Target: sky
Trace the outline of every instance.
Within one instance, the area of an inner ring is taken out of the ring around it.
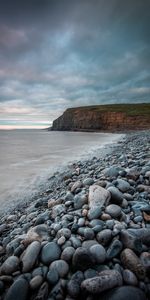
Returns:
[[[144,0],[28,0],[0,0],[0,128],[36,127],[41,128],[49,126],[53,120],[59,116],[66,108],[97,104],[128,103],[150,103],[150,0]]]

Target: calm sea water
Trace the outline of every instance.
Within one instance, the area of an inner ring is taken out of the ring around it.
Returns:
[[[56,170],[64,166],[69,162],[79,159],[83,159],[90,155],[94,155],[95,150],[106,144],[113,142],[120,138],[121,134],[114,134],[71,132],[50,132],[42,130],[9,130],[7,131],[0,131],[0,213],[22,200],[24,196],[34,192],[40,187],[41,182],[45,180]]]

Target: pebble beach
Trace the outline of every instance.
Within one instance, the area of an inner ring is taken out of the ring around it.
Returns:
[[[84,299],[91,300],[127,300],[146,300],[150,299],[150,131],[141,131],[133,133],[128,133],[106,155],[76,162],[69,165],[63,173],[56,173],[49,180],[47,188],[26,204],[18,206],[11,213],[1,216],[0,223],[0,300],[51,300],[55,299],[62,300]]]

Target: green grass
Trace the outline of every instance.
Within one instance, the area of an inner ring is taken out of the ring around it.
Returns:
[[[108,111],[111,112],[122,112],[126,113],[126,114],[131,116],[142,115],[149,115],[150,117],[150,103],[148,104],[143,103],[139,104],[115,104],[101,105],[87,106],[83,106],[74,108],[70,108],[67,110],[78,110],[78,109],[82,110],[87,111],[104,112]]]

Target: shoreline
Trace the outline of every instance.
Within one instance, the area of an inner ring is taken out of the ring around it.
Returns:
[[[87,149],[85,154],[82,149],[81,152],[82,153],[78,153],[76,159],[75,157],[71,158],[68,162],[62,162],[61,166],[55,165],[57,166],[51,166],[51,167],[44,170],[32,178],[31,182],[29,182],[28,190],[27,191],[26,182],[24,186],[23,181],[19,183],[20,188],[18,188],[15,192],[15,187],[8,199],[5,197],[2,203],[3,207],[6,200],[6,205],[5,209],[0,209],[0,216],[10,213],[16,209],[20,206],[24,205],[25,202],[28,206],[34,199],[39,197],[41,193],[45,191],[48,187],[50,183],[48,179],[50,177],[54,177],[52,176],[56,173],[60,174],[59,173],[63,174],[63,173],[67,168],[69,171],[70,165],[71,165],[78,162],[79,160],[84,161],[92,158],[92,156],[98,155],[100,158],[100,156],[104,156],[106,152],[108,153],[112,151],[112,147],[116,144],[118,140],[122,139],[125,135],[126,134],[112,134],[112,137],[108,132],[108,136],[110,136],[110,141],[105,141],[98,145],[97,141],[95,147],[91,146]],[[95,132],[94,134],[98,135],[102,133]],[[104,133],[104,136],[107,137],[107,133]],[[7,200],[11,197],[11,202]]]
[[[115,144],[108,144],[108,152],[104,149],[105,155],[71,163],[70,167],[64,173],[56,173],[49,180],[48,189],[37,195],[37,199],[32,199],[22,207],[14,209],[11,214],[2,217],[0,223],[0,297],[4,298],[7,293],[7,300],[12,300],[17,287],[18,293],[23,290],[27,298],[22,298],[21,294],[19,299],[71,299],[87,299],[88,295],[92,299],[114,297],[115,293],[122,293],[112,299],[119,300],[124,295],[133,299],[148,299],[150,292],[150,211],[150,158],[149,153],[150,131],[141,131],[128,134]],[[38,298],[40,293],[44,293],[42,298]],[[96,296],[92,291],[96,290]],[[95,193],[95,185],[97,190]]]

